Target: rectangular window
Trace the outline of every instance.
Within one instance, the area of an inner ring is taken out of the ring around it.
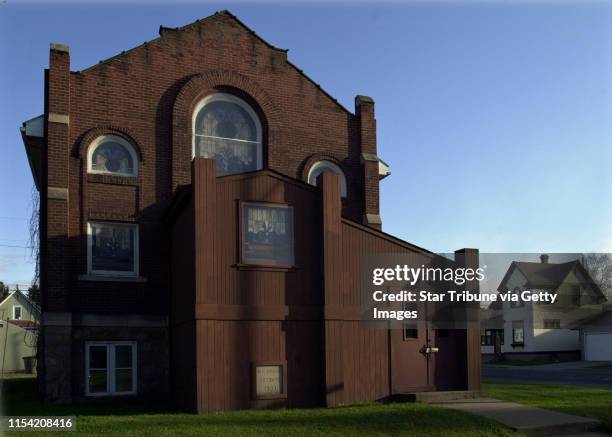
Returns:
[[[16,320],[21,320],[22,316],[22,307],[20,306],[13,306],[13,319]]]
[[[572,304],[576,306],[580,306],[581,304],[581,290],[580,286],[573,286],[572,289]]]
[[[415,325],[404,324],[403,331],[403,341],[418,339],[418,329],[413,327]]]
[[[487,329],[485,330],[481,330],[481,345],[486,346],[495,346],[496,336],[499,337],[500,345],[504,345],[504,333],[503,329]]]
[[[119,342],[92,342],[86,343],[86,396],[122,395],[135,394],[137,385],[136,370],[136,342],[121,341]]]
[[[523,321],[513,321],[512,324],[512,345],[523,345],[524,343],[524,330]]]
[[[241,209],[242,234],[241,239],[241,263],[245,264],[271,266],[290,267],[294,265],[293,210],[292,206],[242,202]]]
[[[88,273],[101,275],[138,276],[138,226],[134,224],[115,223],[105,222],[90,222],[88,225]]]
[[[560,329],[560,319],[544,319],[544,329]]]

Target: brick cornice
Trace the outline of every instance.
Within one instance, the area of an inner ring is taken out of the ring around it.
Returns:
[[[234,71],[222,70],[211,70],[190,78],[177,94],[173,108],[172,123],[172,191],[179,185],[189,184],[191,177],[188,164],[192,157],[192,112],[197,103],[203,98],[210,94],[217,92],[227,92],[234,93],[249,103],[260,117],[263,129],[264,151],[264,164],[266,160],[266,151],[268,147],[272,148],[277,142],[282,123],[281,113],[274,103],[272,99],[257,82],[244,75]]]

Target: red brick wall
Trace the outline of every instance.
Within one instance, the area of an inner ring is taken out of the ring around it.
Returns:
[[[378,212],[378,177],[366,176],[360,158],[361,152],[376,153],[373,104],[359,111],[369,118],[362,124],[357,116],[342,107],[288,61],[285,51],[272,48],[227,13],[219,13],[179,30],[162,29],[162,36],[81,72],[69,72],[69,54],[52,50],[47,91],[47,111],[69,115],[69,125],[48,122],[48,186],[69,187],[69,201],[48,200],[47,240],[44,244],[43,282],[46,286],[45,309],[102,312],[166,313],[168,303],[169,281],[169,252],[162,222],[162,214],[177,185],[190,183],[191,139],[191,111],[200,98],[217,90],[236,93],[249,102],[260,115],[264,126],[264,165],[291,177],[304,180],[313,155],[331,157],[340,163],[347,177],[349,196],[344,202],[344,215],[361,222],[364,213]],[[146,283],[85,282],[77,278],[86,272],[86,238],[87,220],[106,218],[140,223],[140,275],[147,279]],[[141,157],[138,178],[93,177],[86,172],[86,149],[95,137],[106,132],[121,135],[134,143]]]

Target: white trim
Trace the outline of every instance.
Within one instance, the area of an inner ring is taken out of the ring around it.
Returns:
[[[85,392],[86,396],[98,396],[121,395],[132,395],[137,393],[137,342],[133,341],[91,341],[85,343]],[[89,384],[90,364],[90,350],[91,346],[106,346],[106,380],[107,386],[105,392],[99,392],[91,393]],[[132,347],[132,390],[120,392],[116,391],[115,381],[116,371],[116,361],[115,346],[124,346],[128,345]]]
[[[117,135],[108,134],[97,137],[89,146],[87,154],[87,172],[93,174],[103,174],[123,176],[134,177],[138,176],[139,164],[137,155],[133,146],[125,139]],[[131,173],[113,172],[102,170],[92,169],[92,155],[96,148],[107,141],[112,141],[124,146],[132,158],[133,168]]]
[[[23,316],[23,306],[19,305],[13,305],[13,320],[21,320]],[[16,317],[15,312],[16,308],[19,308],[20,312],[19,318]]]
[[[198,102],[194,109],[192,116],[191,134],[192,138],[192,158],[195,158],[195,140],[196,136],[204,136],[195,132],[196,119],[200,111],[208,104],[217,101],[224,101],[233,103],[238,105],[247,112],[254,122],[256,130],[256,141],[233,140],[236,141],[242,141],[251,143],[257,146],[257,170],[263,169],[263,146],[261,121],[259,117],[252,107],[243,100],[231,94],[225,93],[215,93],[207,96]]]
[[[340,175],[341,196],[345,198],[347,197],[347,185],[346,178],[343,171],[340,166],[333,162],[329,160],[321,160],[314,163],[310,168],[308,172],[307,181],[310,185],[317,186],[317,182],[316,179],[312,178],[314,171],[321,167],[322,167],[328,170],[323,170],[320,172],[329,171]]]
[[[138,224],[97,221],[91,221],[87,223],[87,270],[89,275],[110,276],[116,276],[139,277],[139,229]],[[133,255],[134,261],[133,271],[118,271],[94,270],[92,264],[92,247],[93,243],[92,232],[92,225],[102,225],[120,227],[128,227],[134,229]]]

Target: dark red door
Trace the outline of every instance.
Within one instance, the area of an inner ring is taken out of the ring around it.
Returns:
[[[435,332],[430,328],[429,323],[423,321],[415,323],[405,323],[402,329],[391,329],[391,380],[393,393],[408,393],[420,391],[429,391],[434,390],[433,378],[435,366],[435,352],[436,345]],[[426,311],[426,308],[419,308],[419,312]]]

